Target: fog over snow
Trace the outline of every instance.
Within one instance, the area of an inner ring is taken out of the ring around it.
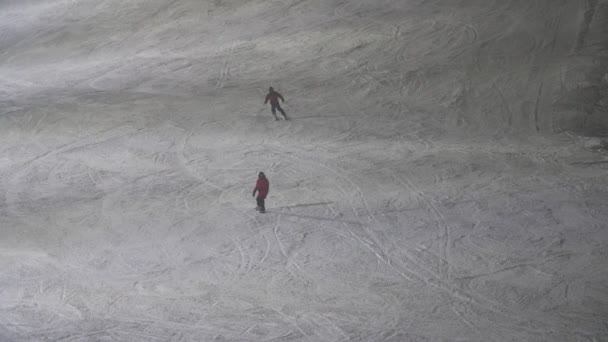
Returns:
[[[422,341],[608,341],[608,0],[1,0],[0,5],[0,342],[152,341],[397,342]],[[260,170],[271,181],[266,214],[257,213],[251,193]],[[270,85],[283,94],[289,121],[275,120],[263,100]]]

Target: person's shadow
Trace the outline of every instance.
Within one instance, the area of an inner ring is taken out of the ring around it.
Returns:
[[[293,213],[289,211],[280,209],[289,209],[307,207],[324,205],[334,203],[332,202],[320,202],[318,203],[312,203],[300,204],[289,206],[277,207],[269,210],[268,208],[266,211],[268,213],[273,213],[288,216],[296,217],[304,219],[308,219],[325,221],[340,222],[350,224],[361,225],[360,222],[353,221],[341,220],[337,218],[323,217]]]

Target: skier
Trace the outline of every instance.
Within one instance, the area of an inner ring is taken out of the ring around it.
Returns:
[[[257,191],[257,196],[256,200],[257,204],[256,210],[257,210],[261,213],[265,213],[265,199],[269,191],[269,182],[264,173],[259,171],[258,178],[255,188],[254,188],[252,196],[256,197],[255,196]]]
[[[276,114],[276,110],[277,110],[284,116],[285,120],[289,120],[279,103],[279,98],[284,103],[284,99],[282,95],[274,90],[271,86],[268,91],[270,92],[266,96],[264,104],[268,103],[268,101],[270,101],[272,113],[276,120],[280,120],[279,119]]]

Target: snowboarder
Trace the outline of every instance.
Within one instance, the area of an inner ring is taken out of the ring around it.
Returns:
[[[266,96],[264,104],[267,104],[269,100],[270,101],[272,113],[276,120],[280,120],[279,119],[276,114],[276,110],[278,110],[284,117],[286,121],[288,118],[285,112],[281,107],[279,103],[279,98],[282,102],[286,102],[285,101],[282,95],[274,90],[271,86],[268,91],[270,92]]]
[[[258,177],[255,188],[254,188],[252,196],[256,196],[257,191],[257,196],[256,200],[257,204],[256,210],[257,210],[261,213],[265,213],[265,199],[269,191],[269,182],[268,180],[263,172],[259,172]]]

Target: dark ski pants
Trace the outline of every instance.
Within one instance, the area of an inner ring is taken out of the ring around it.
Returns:
[[[276,118],[276,113],[277,109],[286,119],[286,115],[284,111],[279,104],[271,104],[271,109],[272,113]]]
[[[265,199],[260,197],[257,197],[256,200],[258,209],[262,212],[265,211]]]

